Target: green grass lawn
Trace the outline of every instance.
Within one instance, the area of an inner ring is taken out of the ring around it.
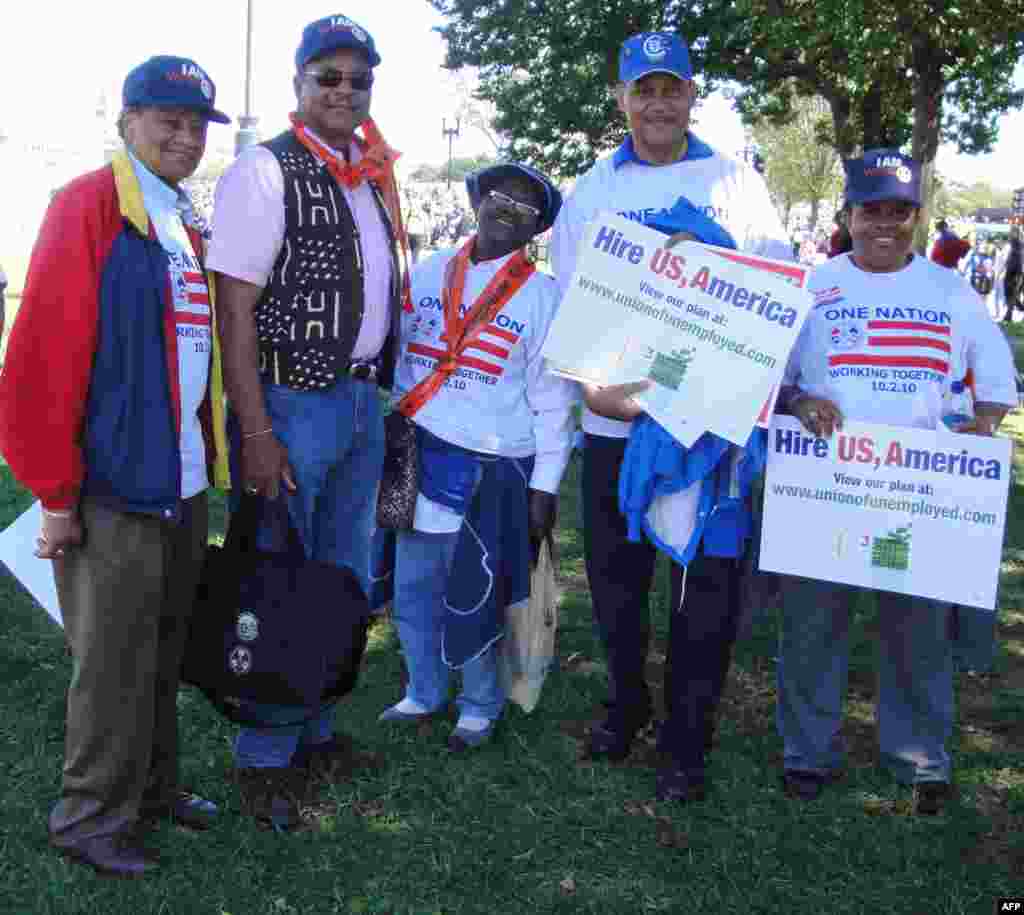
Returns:
[[[565,593],[559,632],[560,669],[549,678],[540,706],[528,717],[513,707],[492,745],[456,758],[443,749],[449,725],[441,721],[415,732],[377,725],[376,715],[400,695],[397,641],[388,623],[376,625],[360,687],[338,714],[340,724],[387,755],[386,771],[331,789],[316,808],[315,828],[285,837],[261,831],[239,816],[236,794],[227,779],[234,730],[215,715],[197,693],[185,689],[179,698],[185,781],[226,807],[220,824],[204,835],[162,825],[152,838],[166,864],[154,878],[133,882],[107,880],[59,858],[46,847],[46,814],[59,788],[65,691],[71,669],[61,634],[6,575],[0,576],[4,636],[0,647],[0,911],[31,915],[74,913],[85,915],[296,915],[308,913],[446,913],[711,913],[989,915],[995,895],[1024,892],[1024,489],[1014,484],[1001,583],[1001,647],[994,673],[959,677],[959,722],[953,741],[959,797],[944,816],[932,819],[909,816],[909,792],[877,769],[874,749],[872,607],[866,601],[857,620],[846,731],[851,747],[848,775],[814,804],[785,800],[777,786],[781,746],[774,729],[774,619],[764,620],[740,647],[724,703],[707,802],[683,808],[654,801],[655,752],[643,741],[623,765],[593,763],[580,757],[585,729],[599,714],[606,679],[585,585],[577,500],[578,466],[572,466],[564,487],[559,539]],[[2,469],[0,479],[0,526],[9,523],[30,501]],[[655,603],[657,637],[649,673],[660,674],[666,617],[667,570],[662,566]],[[1024,439],[1024,413],[1009,422],[1010,434]]]

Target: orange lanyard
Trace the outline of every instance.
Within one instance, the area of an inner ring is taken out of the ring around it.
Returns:
[[[471,343],[477,340],[485,327],[492,322],[504,306],[527,281],[536,269],[523,250],[517,251],[494,276],[476,300],[463,319],[459,317],[471,255],[476,241],[475,236],[469,239],[446,269],[446,278],[443,294],[446,351],[444,358],[438,360],[431,374],[424,378],[403,397],[395,408],[408,417],[412,417],[433,397],[458,366],[458,359]]]

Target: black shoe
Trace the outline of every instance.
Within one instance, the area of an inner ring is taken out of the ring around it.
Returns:
[[[141,819],[148,823],[167,818],[180,825],[197,830],[205,830],[214,825],[220,810],[215,803],[192,792],[180,790],[175,792],[170,800],[153,804],[144,802],[140,814]]]
[[[323,743],[300,749],[291,763],[293,768],[304,770],[310,779],[319,782],[330,782],[349,779],[357,772],[365,772],[378,775],[384,768],[384,760],[380,754],[365,748],[349,735],[336,731],[329,740]]]
[[[706,794],[706,786],[705,775],[702,770],[687,770],[674,767],[669,767],[659,771],[656,778],[656,798],[660,801],[674,801],[685,804],[689,802],[704,801]]]
[[[913,794],[913,810],[917,815],[932,816],[938,815],[944,812],[946,802],[953,797],[952,786],[946,782],[922,782],[914,785]]]
[[[787,770],[782,774],[781,779],[785,796],[795,800],[810,801],[818,799],[825,785],[829,780],[827,776],[814,772],[798,770]]]
[[[308,790],[307,778],[304,770],[288,767],[276,768],[245,768],[236,770],[235,777],[239,790],[243,814],[252,817],[261,825],[270,827],[279,832],[291,830],[303,824],[300,807]]]
[[[155,854],[142,846],[135,832],[87,838],[66,843],[51,837],[51,844],[63,855],[90,866],[99,874],[117,877],[138,877],[147,874],[158,866]]]
[[[628,716],[613,707],[612,712],[601,725],[595,726],[591,731],[587,746],[587,756],[592,759],[606,759],[610,761],[622,761],[629,755],[632,744],[638,732],[646,727],[651,717],[649,708],[641,714]]]

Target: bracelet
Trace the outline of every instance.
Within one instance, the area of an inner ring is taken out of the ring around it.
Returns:
[[[265,429],[258,432],[247,433],[242,435],[242,440],[258,437],[273,432],[273,427],[269,427]]]
[[[75,512],[72,510],[50,510],[43,508],[42,511],[43,515],[54,518],[68,519],[74,516]]]

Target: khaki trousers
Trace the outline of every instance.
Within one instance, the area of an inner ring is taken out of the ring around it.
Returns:
[[[132,829],[142,809],[168,803],[178,784],[178,742],[176,700],[182,654],[207,538],[207,501],[205,492],[184,502],[184,519],[179,525],[148,516],[118,512],[87,499],[81,506],[85,542],[54,563],[55,579],[68,642],[73,656],[73,672],[68,692],[65,755],[61,796],[49,816],[49,830],[56,844],[72,844],[78,840]]]

